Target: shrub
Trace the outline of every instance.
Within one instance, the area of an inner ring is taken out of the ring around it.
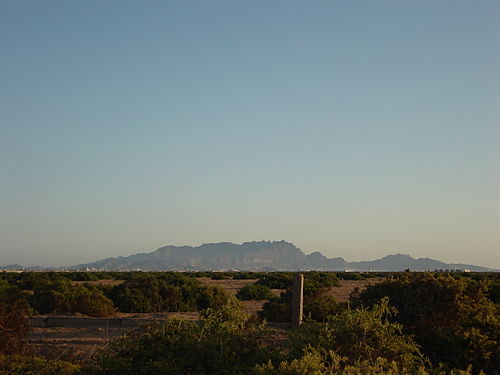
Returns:
[[[77,312],[91,316],[107,316],[112,315],[115,311],[113,302],[104,295],[101,289],[87,285],[75,284],[63,277],[57,277],[53,276],[45,278],[37,277],[27,283],[33,290],[33,294],[29,299],[30,305],[41,314],[54,313],[73,313]]]
[[[271,299],[275,297],[273,293],[269,287],[263,285],[257,284],[251,284],[246,286],[239,290],[237,294],[237,298],[241,300],[256,300]]]
[[[48,360],[43,358],[32,356],[12,355],[8,356],[0,354],[0,375],[68,375],[75,374],[79,367],[79,366],[70,363],[57,360]]]
[[[219,306],[225,303],[227,296],[220,288],[204,286],[197,280],[191,277],[187,277],[180,274],[168,273],[145,273],[141,274],[136,274],[130,279],[121,284],[114,287],[107,295],[122,312],[150,312],[173,311],[193,311],[205,309],[209,307]]]
[[[254,272],[235,272],[233,276],[233,279],[237,280],[241,280],[258,279],[258,278],[262,277],[263,274],[262,273]]]
[[[334,297],[327,295],[321,295],[306,299],[304,306],[304,315],[310,319],[320,322],[325,321],[327,317],[335,314],[339,312],[341,308],[337,303]]]
[[[364,275],[359,273],[349,272],[337,272],[336,275],[338,279],[347,280],[365,280],[367,277]]]
[[[476,370],[482,369],[487,372],[496,371],[500,368],[500,351],[499,347],[500,325],[497,308],[487,297],[488,286],[487,282],[455,278],[447,274],[415,273],[405,273],[369,287],[357,295],[351,296],[355,305],[371,306],[384,296],[388,296],[392,304],[398,309],[399,314],[393,319],[403,325],[405,333],[413,335],[425,354],[435,363],[444,362],[450,367],[464,368],[471,363]]]
[[[79,289],[79,291],[75,297],[74,303],[71,309],[72,311],[81,313],[89,316],[100,317],[110,316],[116,313],[116,309],[112,301],[104,295],[100,288],[89,286]]]
[[[337,303],[333,297],[325,294],[325,289],[318,289],[312,294],[304,296],[304,317],[318,321],[324,321],[329,315],[333,315],[340,311],[343,307]],[[266,320],[274,322],[291,322],[291,314],[292,292],[288,290],[281,293],[280,297],[271,299],[270,301],[264,304],[260,315]]]
[[[306,295],[310,294],[319,289],[338,286],[340,285],[335,273],[333,272],[326,272],[311,271],[307,272],[303,272],[304,276],[304,292]],[[290,272],[278,272],[274,273],[263,274],[256,283],[258,284],[267,286],[272,289],[290,289],[293,285],[293,281],[294,273]]]
[[[154,374],[176,375],[181,374],[229,375],[236,374],[248,374],[255,365],[274,357],[274,350],[264,343],[264,330],[262,326],[250,320],[240,309],[236,299],[232,298],[225,305],[218,309],[209,309],[203,314],[200,324],[183,320],[169,319],[163,324],[157,324],[146,327],[144,332],[130,335],[113,343],[107,351],[97,357],[94,361],[83,373],[96,375],[115,374],[129,375]]]
[[[275,366],[271,361],[263,365],[256,365],[255,371],[257,375],[443,375],[447,374],[452,375],[472,375],[471,369],[465,370],[453,370],[449,372],[444,372],[439,369],[427,369],[422,366],[415,368],[407,368],[396,363],[379,357],[373,364],[367,361],[358,362],[353,365],[347,363],[347,358],[340,356],[333,351],[325,351],[312,348],[308,348],[301,358],[281,362],[280,364]]]
[[[9,354],[13,354],[23,352],[25,348],[25,343],[24,339],[30,329],[30,325],[28,316],[30,309],[26,299],[26,294],[22,292],[17,288],[10,285],[4,281],[0,279],[0,352]]]
[[[292,292],[289,290],[281,293],[280,297],[272,299],[264,304],[260,313],[261,317],[268,321],[277,322],[291,322],[291,310]]]
[[[388,298],[381,300],[380,304],[375,304],[372,309],[360,308],[353,310],[347,309],[336,315],[328,317],[325,323],[307,322],[301,327],[293,331],[290,337],[292,348],[292,352],[297,359],[306,348],[310,347],[326,351],[332,350],[339,355],[346,358],[346,363],[352,365],[365,361],[370,364],[376,364],[379,357],[409,369],[416,368],[424,364],[424,359],[420,352],[418,347],[409,336],[402,334],[401,324],[389,322],[388,318],[392,315],[396,314],[396,310],[388,305]]]
[[[274,273],[268,273],[261,276],[257,282],[257,284],[266,286],[272,289],[286,289],[290,288],[293,284],[293,273],[289,272],[278,272]]]

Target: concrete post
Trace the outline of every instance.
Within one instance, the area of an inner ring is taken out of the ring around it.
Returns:
[[[302,324],[303,310],[303,298],[304,278],[303,274],[297,272],[294,276],[293,290],[292,309],[292,324],[294,327],[298,327]]]

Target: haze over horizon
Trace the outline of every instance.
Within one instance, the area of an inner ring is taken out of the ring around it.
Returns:
[[[347,1],[287,2],[176,1],[162,2],[40,1],[1,1],[0,7],[0,265],[13,264],[52,266],[70,265],[153,250],[166,245],[197,245],[210,242],[241,242],[285,239],[308,253],[319,251],[329,258],[341,256],[350,261],[371,260],[395,253],[500,269],[500,21],[499,1]]]

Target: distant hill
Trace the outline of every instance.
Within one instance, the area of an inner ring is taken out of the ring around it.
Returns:
[[[0,271],[10,271],[23,270],[25,267],[21,265],[17,264],[12,264],[14,265],[8,265],[0,266]]]
[[[285,241],[260,241],[237,244],[228,242],[204,244],[196,247],[188,246],[165,246],[149,253],[141,253],[124,257],[108,258],[91,263],[75,265],[73,269],[113,270],[177,270],[187,271],[191,270],[220,271],[224,270],[267,271],[286,271],[309,270],[338,271],[350,270],[355,271],[403,271],[407,269],[415,271],[422,271],[440,269],[467,269],[473,271],[492,271],[492,269],[473,265],[459,264],[449,264],[428,258],[415,259],[408,255],[402,254],[388,255],[380,259],[371,261],[349,262],[340,257],[334,258],[328,258],[319,252],[315,252],[307,255],[293,244]]]

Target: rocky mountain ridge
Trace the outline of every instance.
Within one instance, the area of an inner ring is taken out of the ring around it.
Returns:
[[[420,258],[416,259],[406,254],[398,254],[388,255],[380,259],[370,261],[348,262],[343,257],[328,258],[319,252],[314,252],[307,255],[293,244],[285,241],[256,241],[237,244],[229,242],[203,244],[197,247],[189,246],[164,246],[152,252],[135,254],[125,257],[107,258],[91,263],[75,265],[71,269],[112,270],[133,270],[138,269],[148,271],[221,271],[225,270],[246,271],[286,271],[309,270],[336,271],[403,271],[407,269],[415,271],[421,271],[441,269],[455,269],[477,271],[492,271],[489,268],[464,264],[449,264],[428,258]]]

